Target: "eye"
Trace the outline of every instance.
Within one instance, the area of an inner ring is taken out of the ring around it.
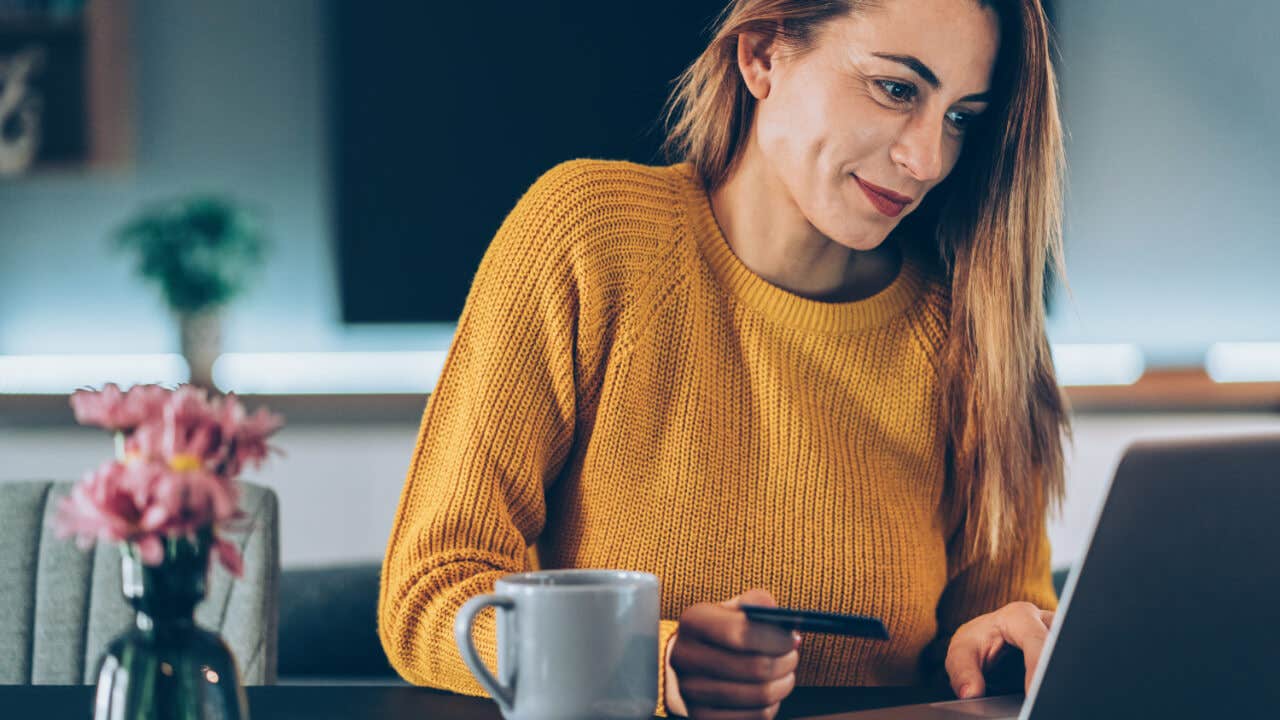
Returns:
[[[890,80],[878,80],[874,82],[881,87],[881,88],[891,101],[901,104],[914,100],[917,94],[917,88],[913,85],[906,83]]]
[[[975,114],[955,111],[947,113],[947,117],[955,128],[961,131],[966,130],[973,122],[976,116]]]

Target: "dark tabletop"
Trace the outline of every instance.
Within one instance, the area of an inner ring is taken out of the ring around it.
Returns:
[[[251,720],[320,720],[344,718],[410,718],[417,720],[444,718],[500,720],[501,716],[496,706],[489,700],[456,695],[427,688],[400,686],[256,686],[247,688]],[[787,718],[949,699],[949,693],[938,688],[890,687],[886,688],[798,688],[784,704],[779,717]],[[0,717],[17,720],[24,718],[91,718],[93,686],[0,686]]]

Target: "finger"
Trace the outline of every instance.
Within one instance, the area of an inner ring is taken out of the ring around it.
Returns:
[[[690,710],[696,707],[731,709],[762,709],[780,703],[791,692],[795,684],[795,674],[789,674],[781,678],[764,683],[746,683],[726,681],[704,676],[694,675],[680,678],[680,692]]]
[[[776,607],[777,604],[771,593],[767,590],[759,588],[752,588],[720,604],[725,607],[736,609],[743,604],[756,605],[767,607]]]
[[[703,675],[723,680],[742,682],[765,682],[778,679],[795,671],[799,660],[799,653],[796,649],[782,656],[773,656],[732,652],[706,643],[695,637],[683,637],[673,646],[670,663],[681,674]]]
[[[1043,621],[1042,610],[1029,603],[1013,603],[996,613],[996,625],[1005,641],[1021,649],[1023,653],[1026,670],[1024,681],[1025,689],[1029,691],[1032,678],[1041,656],[1048,633],[1048,628]]]
[[[686,609],[680,619],[680,629],[689,637],[698,639],[731,651],[781,656],[795,649],[797,634],[769,624],[750,622],[742,611],[712,604],[699,604]]]
[[[945,662],[945,666],[953,691],[957,697],[963,699],[979,697],[985,694],[985,678],[983,674],[983,659],[987,652],[987,648],[993,641],[983,636],[976,627],[963,626],[953,637]]]
[[[1041,620],[1047,628],[1051,628],[1055,618],[1055,611],[1040,610],[1040,614]]]

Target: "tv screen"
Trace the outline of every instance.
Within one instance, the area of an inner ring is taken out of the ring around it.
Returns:
[[[537,177],[559,162],[580,156],[659,163],[663,136],[662,109],[672,82],[707,44],[711,23],[724,5],[722,1],[650,0],[640,3],[585,0],[502,3],[334,3],[332,21],[335,208],[343,318],[348,323],[456,322],[482,255],[506,214]]]

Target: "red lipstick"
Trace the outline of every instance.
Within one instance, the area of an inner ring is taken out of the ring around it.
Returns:
[[[900,194],[864,181],[856,175],[852,175],[873,206],[884,215],[891,217],[896,217],[912,202],[912,198]]]

